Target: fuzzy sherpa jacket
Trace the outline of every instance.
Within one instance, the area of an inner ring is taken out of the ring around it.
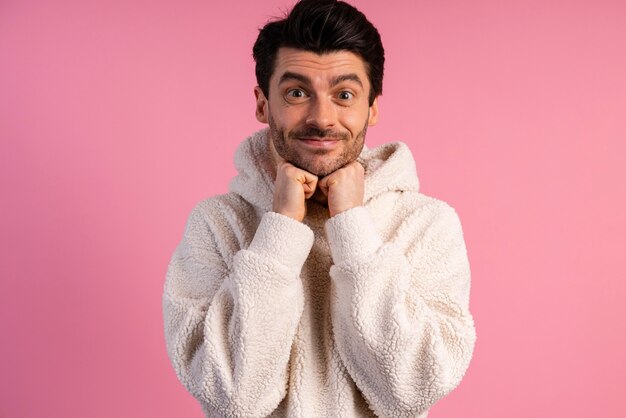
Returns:
[[[395,142],[371,149],[364,148],[360,158],[365,168],[365,204],[328,218],[328,209],[310,200],[303,223],[272,211],[273,179],[265,128],[241,143],[234,160],[238,173],[230,185],[230,193],[201,201],[189,216],[182,239],[169,264],[164,288],[163,301],[166,347],[177,376],[190,393],[200,401],[206,416],[247,417],[410,417],[426,417],[430,406],[457,386],[469,366],[476,338],[472,316],[469,311],[470,271],[460,221],[454,209],[444,202],[421,194],[414,162],[408,146]]]

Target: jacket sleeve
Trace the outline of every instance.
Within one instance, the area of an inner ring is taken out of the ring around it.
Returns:
[[[381,416],[414,416],[425,411],[459,384],[469,365],[476,338],[473,319],[469,311],[470,270],[459,218],[453,208],[440,201],[423,212],[415,212],[403,222],[393,239],[388,242],[382,241],[365,206],[354,208],[329,219],[326,228],[334,264],[331,270],[333,289],[332,320],[339,353],[348,371],[374,411]]]
[[[268,416],[286,395],[288,376],[288,364],[292,343],[303,308],[303,291],[299,274],[313,243],[313,232],[306,226],[285,216],[271,212],[264,214],[248,249],[232,250],[238,244],[220,237],[207,220],[207,215],[196,207],[189,217],[182,240],[176,249],[167,270],[163,298],[163,312],[167,352],[178,378],[190,393],[208,408],[223,416],[238,417]],[[229,261],[227,252],[235,253]]]

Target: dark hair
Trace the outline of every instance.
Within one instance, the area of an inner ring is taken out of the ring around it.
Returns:
[[[256,74],[257,82],[265,96],[269,98],[269,81],[274,70],[277,52],[280,47],[290,47],[320,54],[344,50],[358,54],[364,61],[370,84],[369,100],[370,106],[376,97],[382,94],[382,86],[384,66],[384,50],[379,33],[375,27],[368,21],[364,14],[352,6],[342,1],[330,0],[300,0],[286,17],[280,20],[271,21],[259,30],[259,34],[253,48],[253,56],[256,63]]]

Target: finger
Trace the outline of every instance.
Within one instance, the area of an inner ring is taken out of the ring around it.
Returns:
[[[354,160],[343,167],[342,169],[348,169],[352,171],[353,172],[360,173],[364,173],[365,170],[363,165],[360,161],[356,160]]]
[[[295,168],[293,165],[285,160],[282,160],[281,162],[277,164],[278,170],[278,171],[285,172],[285,173],[293,167],[294,168]]]
[[[307,176],[306,181],[303,185],[303,188],[305,192],[305,198],[307,199],[311,197],[314,193],[318,185],[318,177],[313,175],[309,176]]]
[[[305,196],[305,199],[308,199],[312,197],[315,192],[315,188],[316,189],[315,185],[305,184],[303,184],[303,188]]]
[[[318,177],[306,171],[294,167],[293,172],[292,170],[293,176],[294,180],[295,179],[302,184],[308,184],[317,183]]]
[[[337,172],[334,172],[320,180],[318,184],[318,186],[326,196],[327,194],[328,196],[329,188],[335,184],[336,184],[335,173]]]
[[[317,183],[318,178],[315,174],[309,173],[309,172],[305,170],[299,169],[304,175],[305,179],[306,177],[306,182],[309,183],[313,182]]]
[[[318,181],[318,186],[322,191],[326,196],[327,194],[327,188],[328,176],[326,176]]]
[[[361,161],[357,160],[354,161],[355,167],[359,173],[359,174],[363,175],[365,172],[365,167]]]

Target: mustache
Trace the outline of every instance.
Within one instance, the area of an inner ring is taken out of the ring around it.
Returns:
[[[339,132],[332,129],[321,129],[314,127],[308,127],[300,130],[293,131],[288,135],[290,139],[309,138],[323,138],[337,140],[345,140],[349,139],[348,134],[343,132]]]

